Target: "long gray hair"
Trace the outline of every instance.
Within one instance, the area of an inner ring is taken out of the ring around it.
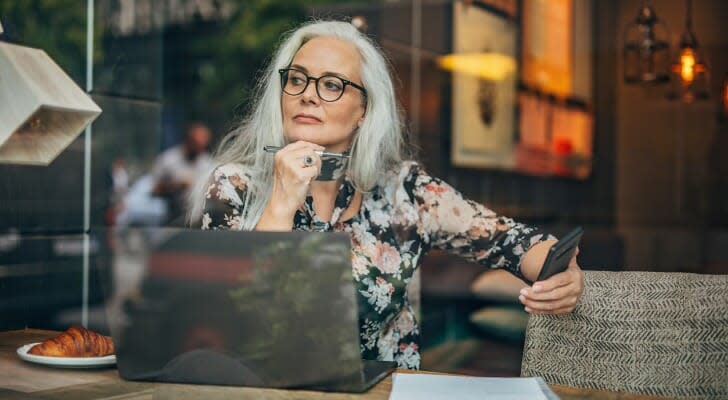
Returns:
[[[403,120],[396,98],[388,62],[374,43],[350,23],[333,21],[311,21],[291,32],[285,37],[253,91],[253,105],[238,127],[227,134],[218,147],[211,170],[204,178],[197,182],[191,194],[188,221],[195,225],[203,213],[206,195],[214,168],[230,163],[242,164],[251,177],[244,201],[245,206],[240,225],[242,230],[253,230],[268,202],[273,183],[274,157],[262,151],[264,145],[284,146],[288,143],[283,130],[281,103],[281,82],[278,70],[289,66],[298,50],[308,41],[316,37],[326,36],[338,38],[354,45],[361,56],[361,77],[363,86],[367,89],[365,118],[353,140],[347,174],[358,189],[366,192],[370,190],[384,173],[407,157],[403,134]]]

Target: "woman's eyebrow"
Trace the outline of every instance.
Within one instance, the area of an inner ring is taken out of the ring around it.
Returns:
[[[302,72],[307,73],[309,72],[308,69],[301,65],[297,64],[291,64],[289,68],[293,68],[301,71]]]
[[[344,74],[338,72],[330,71],[324,71],[320,76],[331,75],[335,76],[348,80],[350,79]],[[291,64],[290,67],[305,73],[308,74],[309,70],[305,67],[301,65],[297,64]]]

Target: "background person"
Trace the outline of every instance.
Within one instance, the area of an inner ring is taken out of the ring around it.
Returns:
[[[160,154],[155,161],[151,173],[153,181],[152,195],[164,198],[167,203],[167,223],[171,225],[184,225],[184,217],[187,212],[187,200],[194,182],[206,173],[210,166],[211,160],[208,150],[211,134],[207,126],[199,122],[195,122],[188,125],[185,130],[185,137],[182,143],[167,150]]]

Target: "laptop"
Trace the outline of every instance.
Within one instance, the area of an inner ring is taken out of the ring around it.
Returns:
[[[154,229],[137,232],[144,235],[144,249],[133,254],[126,253],[127,259],[142,263],[143,274],[138,284],[122,302],[121,314],[109,318],[109,325],[116,348],[118,372],[123,379],[165,382],[281,388],[299,388],[345,392],[364,392],[395,369],[396,363],[361,359],[356,294],[352,276],[350,237],[344,233],[256,232]]]

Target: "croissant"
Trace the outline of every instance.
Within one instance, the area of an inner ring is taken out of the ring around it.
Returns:
[[[34,346],[27,352],[30,354],[43,356],[62,357],[97,357],[109,355],[114,353],[114,345],[112,340],[108,337],[88,330],[82,327],[72,327],[54,338],[49,339]]]

